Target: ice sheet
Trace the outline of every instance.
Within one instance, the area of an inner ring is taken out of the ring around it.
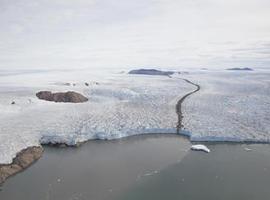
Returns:
[[[0,98],[0,106],[2,113],[0,117],[0,163],[10,163],[17,152],[29,146],[49,143],[66,143],[70,145],[92,139],[112,139],[124,137],[137,134],[152,133],[176,133],[175,129],[177,121],[177,116],[175,112],[175,105],[179,98],[192,89],[192,86],[181,80],[162,76],[146,76],[122,74],[117,72],[101,72],[79,71],[59,72],[51,71],[53,72],[27,73],[6,76],[2,76],[0,82],[1,97]],[[40,100],[35,97],[35,93],[41,90],[64,91],[70,90],[80,92],[89,98],[89,102],[76,104],[68,103],[57,103]],[[11,101],[15,101],[15,105],[11,105]],[[89,83],[89,87],[85,85],[85,82]]]
[[[184,102],[183,107],[184,116],[183,123],[190,136],[191,141],[231,141],[262,142],[270,142],[270,71],[257,71],[259,70],[251,72],[221,71],[194,72],[184,76],[201,86],[201,90],[197,93],[191,96]]]
[[[186,98],[182,106],[184,131],[181,133],[190,136],[191,141],[227,141],[270,142],[270,71],[237,72],[233,71],[189,71],[188,73],[173,75],[172,78],[161,76],[151,76],[131,75],[115,71],[45,71],[30,73],[32,72],[1,75],[0,84],[0,107],[1,111],[0,122],[0,163],[10,163],[17,152],[29,146],[35,146],[41,143],[66,143],[70,145],[92,139],[114,139],[137,134],[156,133],[176,133],[175,127],[178,120],[175,110],[176,102],[187,93],[195,89],[192,85],[178,78],[184,78],[200,85],[202,90]],[[35,97],[35,93],[40,90],[63,91],[78,91],[89,98],[88,102],[79,104],[46,102]],[[11,101],[15,101],[15,105],[11,105]],[[85,85],[86,81],[90,86]]]

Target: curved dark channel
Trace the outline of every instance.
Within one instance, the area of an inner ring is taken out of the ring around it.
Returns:
[[[192,85],[196,86],[196,89],[190,92],[185,95],[177,102],[176,107],[176,112],[178,116],[177,131],[177,133],[178,135],[183,127],[182,121],[183,117],[182,108],[182,104],[187,97],[199,91],[200,89],[200,85],[194,83],[187,79],[181,79]]]

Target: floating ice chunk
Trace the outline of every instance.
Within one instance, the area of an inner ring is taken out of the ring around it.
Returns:
[[[197,145],[193,145],[191,146],[191,150],[202,151],[206,152],[207,153],[211,152],[209,151],[211,150],[204,145],[200,144]]]
[[[252,149],[246,147],[245,150],[246,151],[252,151]]]

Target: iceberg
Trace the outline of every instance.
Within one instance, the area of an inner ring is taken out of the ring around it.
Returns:
[[[200,144],[196,144],[198,145],[193,145],[191,146],[191,150],[199,151],[203,151],[207,153],[210,153],[210,149],[204,145]]]

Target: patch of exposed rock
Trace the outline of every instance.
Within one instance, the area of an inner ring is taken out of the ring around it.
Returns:
[[[65,92],[61,92],[53,93],[49,91],[41,91],[37,93],[36,92],[36,96],[40,99],[48,101],[61,102],[81,103],[84,102],[88,101],[88,98],[76,92],[72,91]]]
[[[252,68],[244,67],[246,68],[241,68],[235,67],[237,68],[229,68],[226,70],[240,71],[253,71],[253,69]]]
[[[18,153],[16,157],[14,158],[12,163],[10,164],[0,164],[0,184],[1,184],[9,177],[16,174],[16,173],[20,172],[28,167],[34,162],[40,158],[43,152],[43,148],[40,146],[38,147],[30,147],[21,151],[22,152]]]
[[[158,75],[165,76],[169,76],[175,73],[172,71],[164,71],[153,69],[135,69],[137,70],[133,70],[129,71],[129,74],[135,74],[150,75]]]

